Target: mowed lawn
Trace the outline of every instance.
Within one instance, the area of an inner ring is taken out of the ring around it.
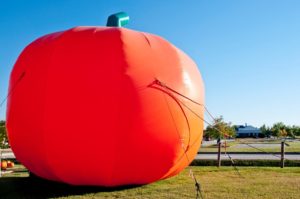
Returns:
[[[254,149],[257,148],[267,152],[279,153],[281,150],[281,140],[279,139],[253,139],[249,138],[247,139],[237,139],[234,141],[227,141],[226,146],[226,151],[229,152],[261,152],[260,150]],[[296,140],[287,140],[286,143],[290,146],[285,146],[285,152],[300,152],[300,140],[298,139]],[[211,144],[213,145],[203,146],[199,149],[199,152],[217,152],[219,147],[215,144]],[[223,143],[222,151],[224,151],[225,146]],[[254,148],[253,148],[245,144],[248,144],[254,147],[256,147]]]
[[[249,199],[266,198],[270,199],[279,198],[300,198],[300,167],[294,167],[279,168],[269,167],[239,167],[240,177],[232,167],[222,167],[219,169],[215,167],[189,167],[177,176],[151,184],[137,187],[126,187],[115,189],[111,189],[95,187],[76,187],[37,179],[29,178],[27,172],[19,166],[18,172],[4,175],[0,180],[0,198],[144,198],[195,198],[196,194],[193,180],[189,175],[189,170],[192,169],[195,175],[201,184],[203,195],[205,199],[214,198],[239,198],[237,199],[245,198]]]

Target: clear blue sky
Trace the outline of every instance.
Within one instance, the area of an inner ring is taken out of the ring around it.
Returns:
[[[101,26],[105,25],[107,16],[118,11],[126,11],[130,16],[130,22],[127,28],[153,33],[162,36],[183,50],[193,58],[198,65],[205,82],[206,92],[206,105],[214,115],[223,115],[226,121],[230,121],[234,124],[241,124],[246,123],[258,126],[264,124],[271,125],[276,122],[281,121],[287,124],[293,124],[300,125],[300,12],[300,0],[226,0],[189,0],[185,1],[167,0],[138,1],[112,0],[107,1],[93,0],[42,0],[21,1],[12,0],[8,1],[0,0],[0,100],[4,99],[7,94],[7,90],[10,72],[18,56],[24,47],[32,41],[45,34],[82,25],[90,25]],[[0,119],[5,119],[5,104],[0,109]]]

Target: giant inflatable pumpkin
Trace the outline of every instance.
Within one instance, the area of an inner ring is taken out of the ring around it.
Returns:
[[[202,120],[204,91],[202,79],[196,65],[187,55],[164,39],[155,35],[119,27],[76,27],[71,29],[46,35],[36,40],[24,49],[13,68],[10,79],[8,104],[7,105],[7,127],[10,144],[17,159],[36,175],[46,179],[77,185],[114,186],[136,184],[146,184],[175,175],[185,168],[192,161],[196,154],[202,138],[203,124]]]

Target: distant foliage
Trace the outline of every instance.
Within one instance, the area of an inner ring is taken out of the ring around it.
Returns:
[[[288,137],[295,138],[296,136],[300,136],[300,127],[295,125],[291,126],[285,125],[284,123],[280,122],[276,123],[272,125],[274,126],[268,127],[265,125],[263,125],[260,129],[263,135],[264,135],[267,137],[273,136],[274,137]]]
[[[260,128],[263,137],[275,137],[279,138],[282,137],[286,137],[295,138],[300,136],[300,126],[293,125],[293,126],[286,125],[282,122],[278,122],[269,127],[264,124]],[[204,137],[207,139],[214,139],[228,137],[235,137],[236,133],[235,128],[235,126],[225,122],[224,121],[223,116],[216,118],[212,125],[207,126],[206,130],[204,132]]]
[[[216,118],[212,125],[207,126],[206,130],[204,132],[204,136],[207,138],[215,138],[213,139],[219,138],[223,138],[227,137],[227,138],[231,137],[235,137],[235,133],[236,134],[234,126],[231,125],[231,123],[228,123],[224,122],[224,120],[222,116],[221,116],[217,118]]]
[[[0,121],[0,148],[7,148],[9,147],[8,142],[8,138],[6,133],[5,122],[6,121]]]

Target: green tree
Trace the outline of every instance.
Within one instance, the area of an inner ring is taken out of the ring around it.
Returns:
[[[235,128],[229,123],[224,122],[223,117],[221,116],[217,118],[216,117],[212,125],[207,126],[206,130],[204,131],[204,135],[205,137],[216,138],[233,137],[235,137]]]
[[[291,126],[286,126],[285,130],[288,137],[295,138],[295,131],[293,127]]]
[[[293,125],[291,128],[293,132],[294,136],[300,136],[300,126]]]
[[[272,132],[270,128],[264,124],[264,126],[263,124],[260,128],[261,132],[262,133],[264,137],[270,137],[272,134]]]
[[[279,122],[274,124],[273,125],[271,128],[271,130],[272,136],[276,137],[280,137],[284,134],[286,133],[282,130],[286,129],[286,126],[283,124],[285,123]]]
[[[5,121],[0,121],[0,148],[7,148],[8,146],[4,144],[8,141],[5,125]]]
[[[300,127],[295,125],[291,126],[288,126],[281,122],[274,123],[272,127],[269,127],[265,125],[261,126],[260,129],[263,135],[267,136],[267,137],[271,135],[275,137],[288,137],[295,138],[296,136],[300,136]]]

